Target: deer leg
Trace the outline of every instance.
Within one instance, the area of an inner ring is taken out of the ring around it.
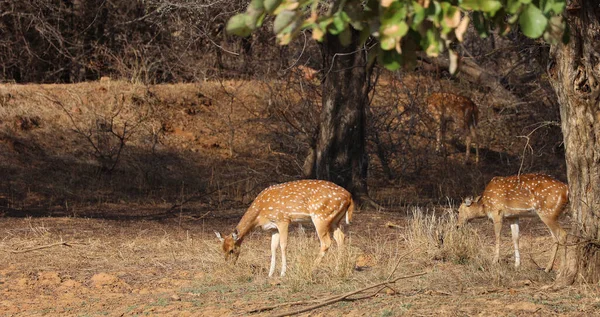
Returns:
[[[494,219],[494,226],[495,238],[496,242],[495,249],[494,257],[492,262],[495,263],[499,263],[500,249],[500,241],[502,224],[503,220],[501,215],[497,215],[498,219]]]
[[[542,220],[548,227],[555,241],[553,247],[550,260],[549,260],[548,264],[545,269],[545,272],[549,272],[551,271],[555,261],[557,252],[560,245],[566,243],[566,232],[559,225],[555,219],[542,219]],[[567,259],[563,257],[563,263]]]
[[[511,224],[511,230],[514,248],[515,258],[515,267],[519,267],[521,263],[520,259],[519,244],[519,220],[517,217]]]
[[[280,244],[282,265],[281,270],[281,276],[285,276],[286,272],[287,265],[286,250],[287,246],[288,230],[289,224],[287,223],[280,223],[278,226],[279,231],[280,235]]]
[[[334,238],[339,249],[342,249],[344,245],[344,242],[345,236],[342,230],[340,225],[338,225],[333,234]]]
[[[327,225],[323,223],[318,222],[314,222],[315,226],[320,242],[320,251],[317,257],[314,262],[315,266],[319,264],[324,256],[331,245],[331,239],[329,229]]]
[[[472,126],[470,133],[471,131],[471,137],[472,141],[475,146],[476,153],[476,157],[475,160],[476,164],[479,163],[479,144],[475,128],[473,127]]]
[[[469,160],[470,153],[471,147],[471,141],[472,143],[471,135],[469,134],[467,134],[466,139],[466,153],[464,163],[466,164]]]
[[[275,269],[276,261],[276,254],[277,248],[279,245],[280,238],[280,234],[278,231],[274,231],[272,235],[271,244],[271,260],[269,272],[269,277],[272,277],[274,273]]]
[[[440,121],[436,131],[436,153],[441,154],[442,152],[443,132],[443,128],[444,124],[441,120],[443,120],[440,118]]]

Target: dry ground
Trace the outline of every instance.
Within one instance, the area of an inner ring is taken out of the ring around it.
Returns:
[[[493,315],[508,316],[533,315],[546,316],[591,316],[600,308],[600,297],[596,286],[579,286],[556,291],[544,290],[543,286],[551,284],[556,272],[546,274],[535,265],[547,259],[550,239],[540,221],[523,221],[522,249],[525,266],[519,270],[512,268],[512,248],[506,227],[502,248],[502,263],[496,267],[488,264],[492,250],[491,225],[486,222],[475,223],[467,230],[469,245],[483,248],[456,258],[460,250],[441,250],[445,247],[422,238],[424,233],[442,230],[443,225],[431,226],[433,217],[416,217],[414,208],[410,213],[365,211],[356,215],[354,223],[347,228],[350,246],[342,254],[333,247],[322,265],[313,272],[309,266],[318,248],[314,232],[306,228],[304,233],[295,230],[290,241],[289,275],[283,278],[267,279],[269,236],[263,233],[252,234],[245,243],[237,267],[224,264],[213,229],[228,231],[233,227],[242,210],[229,211],[230,217],[207,216],[203,219],[177,218],[161,221],[119,221],[73,218],[4,218],[0,223],[0,316],[249,316],[267,316],[287,311],[291,307],[283,306],[271,311],[251,314],[250,310],[287,302],[318,299],[346,292],[385,280],[399,260],[394,276],[426,272],[423,276],[402,280],[372,298],[339,302],[301,315],[306,316],[489,316]],[[35,250],[59,242],[68,243]],[[443,219],[445,211],[440,209],[438,219]],[[448,231],[441,235],[449,240]],[[389,227],[390,222],[400,227]]]
[[[371,106],[373,127],[382,139],[368,141],[370,158],[369,183],[372,197],[389,209],[384,212],[368,210],[356,214],[353,224],[347,228],[349,246],[341,253],[334,246],[318,269],[311,264],[319,246],[311,228],[294,229],[290,240],[288,275],[283,278],[267,279],[269,235],[259,232],[248,237],[237,266],[225,265],[213,230],[230,231],[257,193],[268,185],[298,178],[319,107],[318,85],[294,82],[223,81],[173,85],[142,86],[116,81],[70,85],[0,85],[0,316],[148,316],[268,316],[310,305],[306,304],[255,313],[249,311],[286,302],[317,300],[355,290],[393,277],[422,273],[426,275],[402,280],[371,297],[339,302],[302,314],[307,316],[442,316],[593,315],[600,305],[597,286],[582,285],[555,291],[543,289],[555,279],[556,271],[546,274],[538,267],[547,261],[551,240],[545,225],[534,219],[522,221],[522,269],[512,268],[512,245],[505,227],[500,266],[490,265],[493,244],[491,224],[480,221],[461,231],[454,229],[451,210],[464,195],[480,193],[491,177],[525,171],[544,171],[564,180],[564,159],[554,141],[561,139],[554,125],[537,125],[554,119],[545,104],[500,109],[482,92],[462,87],[481,107],[482,163],[477,166],[460,164],[463,154],[457,147],[446,160],[432,153],[432,137],[420,122],[420,102],[432,89],[454,91],[453,81],[432,84],[429,80],[410,75],[400,80],[382,82]],[[384,170],[379,151],[386,157],[392,176]]]

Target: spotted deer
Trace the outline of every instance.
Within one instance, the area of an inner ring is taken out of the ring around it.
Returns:
[[[537,215],[548,227],[555,241],[554,248],[549,263],[544,271],[549,272],[553,266],[559,245],[565,242],[567,232],[558,224],[558,219],[568,202],[568,185],[543,174],[522,174],[505,177],[495,177],[489,182],[481,196],[474,199],[468,198],[459,206],[458,225],[461,226],[473,219],[487,217],[493,221],[496,241],[494,263],[499,262],[501,228],[505,218],[511,221],[511,230],[515,256],[515,267],[520,267],[519,238],[519,218]]]
[[[281,276],[285,275],[287,266],[286,251],[289,225],[293,222],[313,222],[320,242],[320,251],[315,261],[315,265],[319,263],[331,245],[331,232],[339,248],[343,246],[345,236],[342,230],[341,221],[344,217],[346,224],[350,223],[355,206],[350,193],[343,188],[331,182],[320,180],[299,180],[271,186],[262,191],[256,198],[241,219],[231,235],[224,237],[220,233],[215,231],[216,236],[222,243],[222,249],[225,255],[225,260],[236,262],[240,252],[240,247],[245,237],[254,229],[260,227],[264,230],[272,231],[271,248],[271,260],[269,272],[269,277],[272,277],[275,271],[277,246],[281,251]]]
[[[479,112],[478,108],[472,100],[463,96],[451,93],[435,92],[430,95],[426,101],[428,112],[432,117],[435,124],[436,134],[436,152],[441,153],[448,123],[453,121],[457,127],[460,128],[465,136],[466,154],[464,162],[468,162],[472,143],[475,145],[476,155],[475,162],[479,163],[479,144],[477,140],[477,132],[478,116]]]
[[[296,72],[303,78],[307,81],[310,82],[314,80],[319,72],[320,71],[315,70],[315,69],[305,65],[299,65],[295,67],[294,68],[295,73]]]

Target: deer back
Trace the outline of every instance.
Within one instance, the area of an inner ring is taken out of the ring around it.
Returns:
[[[429,113],[438,121],[452,121],[457,123],[461,128],[466,129],[477,126],[479,112],[477,107],[471,99],[461,95],[450,93],[437,92],[431,94],[426,100]]]
[[[314,217],[318,219],[325,220],[336,218],[340,212],[345,212],[347,208],[352,202],[351,195],[347,190],[331,182],[319,180],[300,180],[271,186],[261,192],[251,205],[246,213],[242,218],[238,227],[259,226],[270,222],[287,221],[307,221]]]
[[[487,186],[482,197],[485,205],[488,212],[492,210],[503,210],[507,216],[523,214],[534,210],[539,213],[557,215],[562,211],[562,207],[568,202],[568,189],[567,185],[549,176],[541,174],[524,174],[506,177],[494,177]]]

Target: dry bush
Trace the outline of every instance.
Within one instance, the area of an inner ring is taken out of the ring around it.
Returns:
[[[354,271],[357,256],[359,251],[353,246],[349,237],[347,237],[344,247],[340,248],[333,241],[331,247],[319,265],[315,266],[314,261],[319,251],[319,242],[314,231],[308,232],[297,231],[291,238],[294,242],[288,250],[288,271],[285,279],[287,284],[294,290],[300,290],[311,284],[318,284],[330,287],[343,283],[351,277]]]
[[[439,261],[448,261],[457,264],[466,264],[478,266],[486,265],[489,261],[481,251],[485,248],[481,237],[475,232],[466,228],[457,229],[457,219],[455,214],[450,210],[445,211],[442,215],[438,215],[434,212],[429,213],[418,207],[413,209],[412,216],[409,220],[406,235],[407,243],[411,246],[416,246],[423,245],[428,260]]]
[[[460,287],[492,282],[497,286],[507,286],[522,283],[549,283],[552,276],[543,272],[537,265],[524,264],[518,269],[514,268],[512,240],[505,236],[501,248],[502,253],[510,252],[510,257],[504,257],[500,264],[493,264],[492,260],[494,239],[490,236],[482,234],[472,223],[457,229],[457,218],[451,207],[445,209],[441,215],[418,208],[414,208],[406,229],[405,237],[408,245],[412,247],[420,246],[423,251],[417,253],[424,265],[431,266],[441,262],[445,268],[447,264],[457,265],[460,267],[442,270],[433,275],[432,279],[441,285],[460,283]],[[525,260],[528,256],[533,263],[533,254],[524,251],[523,239],[521,239],[521,254]],[[492,230],[491,226],[485,222],[486,230]]]

